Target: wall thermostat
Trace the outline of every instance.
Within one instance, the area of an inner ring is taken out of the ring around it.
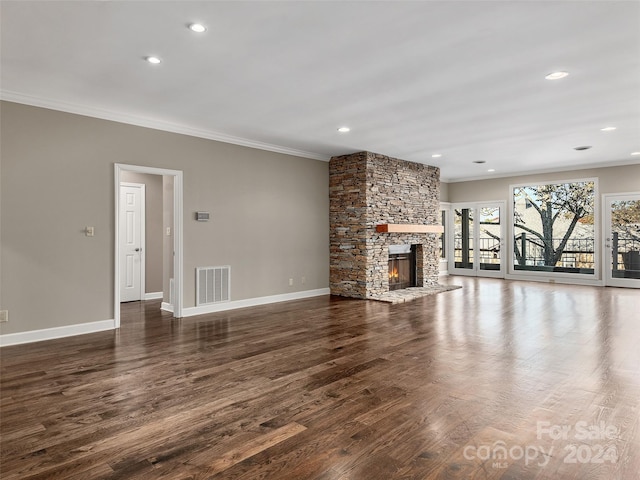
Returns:
[[[198,211],[199,212],[195,212],[195,218],[197,221],[201,221],[205,222],[209,220],[210,216],[210,213],[208,212]]]

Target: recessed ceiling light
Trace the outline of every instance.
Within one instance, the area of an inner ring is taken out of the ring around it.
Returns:
[[[342,126],[337,129],[339,133],[346,133],[350,131],[350,128],[346,126]]]
[[[486,170],[489,172],[495,172],[495,169],[491,168],[491,169]]]
[[[434,158],[438,158],[442,157],[442,154],[432,154],[431,157]]]
[[[161,63],[161,59],[155,56],[148,56],[144,58],[147,60],[146,61],[152,64],[159,64]]]
[[[545,76],[545,79],[550,80],[555,80],[564,78],[568,76],[569,74],[568,72],[560,71],[556,72],[554,72],[550,73]]]
[[[573,148],[576,150],[579,151],[587,150],[593,147],[591,146],[578,146]]]
[[[635,151],[637,152],[632,152],[631,155],[634,156],[640,155],[640,151]]]
[[[610,127],[605,127],[600,129],[601,131],[606,132],[612,131],[616,130],[617,127],[609,126]]]
[[[487,162],[484,160],[476,160],[474,161],[473,162],[473,163],[478,164],[483,164]]]
[[[202,33],[206,31],[207,30],[205,26],[201,24],[197,23],[194,23],[189,25],[189,29],[197,33]]]

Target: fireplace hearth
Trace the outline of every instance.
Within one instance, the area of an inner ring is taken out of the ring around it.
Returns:
[[[415,246],[409,245],[389,245],[389,252],[388,270],[389,274],[389,291],[398,290],[416,286],[416,250]]]

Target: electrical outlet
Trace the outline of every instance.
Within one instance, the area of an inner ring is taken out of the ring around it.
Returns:
[[[0,323],[8,322],[9,321],[8,314],[9,313],[8,310],[0,310]]]
[[[289,278],[289,286],[293,286],[294,282],[293,278]]]
[[[171,227],[167,227],[166,230],[166,235],[169,236],[171,235]]]
[[[301,282],[303,285],[306,284],[306,278],[307,277],[303,276],[302,275]]]
[[[93,237],[95,234],[95,230],[93,226],[87,226],[85,229],[85,235],[88,237]]]

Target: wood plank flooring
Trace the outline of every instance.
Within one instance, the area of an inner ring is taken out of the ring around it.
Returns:
[[[451,276],[447,281],[464,288],[397,305],[327,296],[177,320],[159,311],[159,302],[122,304],[122,329],[1,349],[0,478],[5,479],[316,479],[320,480],[431,479],[579,479],[634,480],[640,476],[640,292],[628,289],[557,285]]]

